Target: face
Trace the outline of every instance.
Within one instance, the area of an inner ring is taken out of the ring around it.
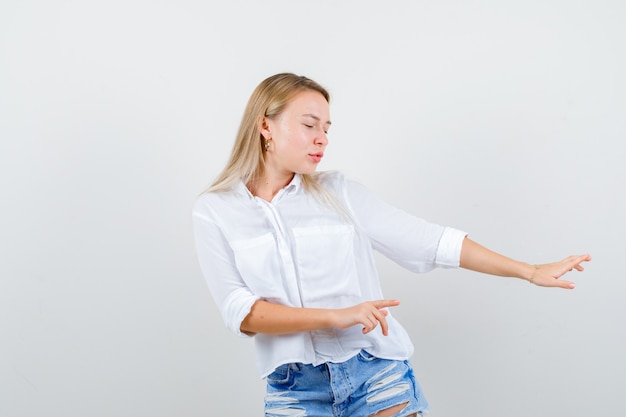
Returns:
[[[324,154],[325,149],[328,143],[327,133],[330,126],[329,105],[323,95],[316,91],[307,90],[297,94],[280,115],[273,119],[265,118],[260,131],[263,137],[270,140],[270,144],[266,154],[266,170],[269,175],[281,177],[291,177],[293,173],[304,174],[311,174],[315,171]]]

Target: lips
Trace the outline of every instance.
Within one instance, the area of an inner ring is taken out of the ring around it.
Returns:
[[[317,153],[313,153],[309,154],[309,155],[314,162],[320,162],[324,155],[323,152],[319,152]]]

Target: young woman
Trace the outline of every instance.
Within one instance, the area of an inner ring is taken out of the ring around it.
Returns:
[[[583,271],[582,262],[591,260],[589,255],[572,256],[558,262],[538,266],[516,261],[496,253],[468,239],[464,232],[427,222],[388,205],[359,184],[348,180],[339,173],[314,173],[328,143],[327,133],[330,127],[329,94],[322,86],[305,77],[284,73],[268,77],[254,91],[246,107],[229,162],[208,191],[199,196],[193,211],[194,229],[199,262],[211,292],[228,327],[238,335],[255,338],[259,374],[267,380],[265,416],[417,416],[429,407],[407,361],[414,349],[406,332],[387,309],[400,303],[383,297],[374,263],[374,248],[411,271],[422,272],[438,267],[451,268],[460,267],[493,275],[522,278],[535,285],[573,289],[574,283],[560,279],[569,270]]]

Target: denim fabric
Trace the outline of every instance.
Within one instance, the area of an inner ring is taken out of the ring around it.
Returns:
[[[408,361],[387,360],[375,357],[365,351],[342,363],[327,363],[317,366],[294,363],[282,365],[267,377],[267,393],[265,399],[265,417],[292,416],[338,417],[365,417],[399,404],[408,403],[396,416],[400,417],[423,412],[428,409],[428,404],[413,374],[412,368]]]

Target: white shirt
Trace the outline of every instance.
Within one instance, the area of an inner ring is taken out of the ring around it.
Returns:
[[[437,267],[458,268],[464,232],[434,224],[408,214],[381,201],[362,185],[347,180],[340,173],[328,172],[319,175],[318,181],[343,204],[350,217],[318,201],[302,187],[298,175],[269,202],[252,195],[242,182],[230,192],[205,193],[198,198],[193,210],[194,230],[198,259],[207,284],[228,328],[240,336],[248,337],[240,331],[240,325],[258,299],[294,307],[325,308],[341,308],[383,298],[373,255],[373,248],[412,272],[425,272]],[[263,378],[283,363],[300,362],[316,365],[347,360],[363,348],[377,357],[404,360],[413,354],[413,346],[406,332],[390,313],[387,317],[389,336],[383,336],[379,328],[363,336],[360,325],[345,329],[331,329],[282,335],[256,334],[257,368]]]

